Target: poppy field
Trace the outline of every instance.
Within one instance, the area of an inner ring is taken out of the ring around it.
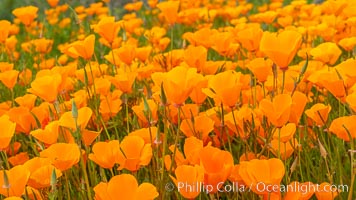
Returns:
[[[0,199],[13,200],[71,199],[122,200],[175,199],[308,200],[356,199],[355,177],[356,173],[356,0],[329,0],[318,2],[299,0],[286,1],[280,0],[261,1],[231,0],[159,0],[136,1],[120,6],[113,0],[105,0],[81,4],[77,1],[42,0],[32,5],[22,5],[10,11],[12,18],[0,20]]]

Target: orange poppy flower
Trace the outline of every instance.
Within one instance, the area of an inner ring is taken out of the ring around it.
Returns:
[[[83,107],[79,109],[78,110],[78,118],[76,119],[79,130],[84,130],[92,116],[92,110],[88,107]],[[61,126],[72,129],[73,130],[77,130],[76,124],[72,114],[72,111],[68,111],[63,114],[62,115],[59,120],[59,126]]]
[[[14,134],[16,126],[16,123],[10,121],[10,117],[7,115],[2,115],[0,118],[0,127],[2,127],[2,133],[0,136],[0,149],[3,149],[9,146],[11,140]]]
[[[131,71],[125,71],[121,69],[117,69],[117,75],[114,76],[116,77],[108,77],[111,82],[116,88],[121,90],[123,92],[128,94],[132,92],[132,86],[135,81],[137,76],[137,72]]]
[[[18,74],[19,76],[19,71],[15,70],[10,70],[8,71],[2,72],[0,75],[0,80],[7,88],[12,89],[13,89],[13,88],[17,82]]]
[[[48,75],[37,77],[36,78],[31,84],[31,88],[26,90],[29,92],[37,96],[50,103],[52,103],[57,100],[58,90],[60,85],[62,81],[61,75],[57,74],[52,74],[54,75]]]
[[[259,107],[272,124],[277,127],[281,127],[286,124],[286,123],[289,119],[291,110],[292,103],[292,99],[289,94],[280,94],[276,96],[275,96],[273,100],[274,101],[267,100],[269,99],[264,99],[260,102]]]
[[[192,118],[193,119],[187,119],[183,120],[181,124],[180,129],[184,134],[184,135],[188,137],[193,136],[202,139],[205,143],[209,137],[209,133],[214,130],[214,121],[210,118],[206,116],[202,115],[201,116],[197,116]]]
[[[117,36],[117,35],[120,30],[120,24],[117,22],[115,22],[115,17],[103,17],[99,22],[96,26],[95,24],[94,31],[97,33],[102,37],[103,37],[111,46],[114,41],[114,40]]]
[[[122,107],[121,104],[122,104],[122,100],[120,98],[122,94],[123,93],[119,90],[114,90],[113,92],[105,97],[103,96],[101,96],[100,106],[99,107],[99,111],[105,121],[107,121],[110,117],[114,117],[120,111]]]
[[[120,144],[118,140],[112,140],[108,142],[98,142],[93,145],[92,149],[93,153],[89,154],[89,159],[91,160],[100,166],[100,167],[108,169],[112,168],[119,158],[119,156],[123,156],[123,155],[119,153],[120,149]]]
[[[289,123],[280,128],[278,128],[279,130],[276,129],[273,133],[273,139],[280,140],[280,142],[286,143],[291,139],[292,139],[295,133],[296,129],[296,125],[293,123]]]
[[[178,15],[178,11],[180,2],[178,1],[164,1],[166,2],[161,2],[156,5],[161,11],[163,15],[168,23],[168,24],[172,25],[177,21]]]
[[[0,173],[0,185],[2,185],[2,187],[0,187],[0,194],[1,194],[7,197],[11,196],[15,196],[19,197],[24,194],[25,190],[25,187],[30,176],[30,172],[22,165],[19,165],[14,167],[9,170],[4,170],[3,173]],[[4,175],[5,173],[7,177],[7,181],[5,183],[5,179]]]
[[[318,200],[331,200],[335,199],[338,195],[339,194],[336,188],[331,185],[330,183],[324,182],[322,183],[321,183],[319,187],[324,189],[317,191],[315,191],[315,196],[316,196]]]
[[[21,165],[25,163],[25,162],[29,160],[29,156],[27,152],[21,152],[23,153],[19,153],[14,156],[8,158],[8,162],[13,166]]]
[[[294,199],[302,200],[306,200],[310,199],[313,195],[314,193],[314,189],[312,189],[317,187],[313,184],[314,183],[308,182],[300,183],[296,181],[293,182],[292,182],[286,187],[291,188],[291,189],[287,191],[285,196],[284,199],[287,200],[296,200]],[[299,188],[305,188],[305,191],[304,189],[302,190]]]
[[[347,96],[346,99],[347,104],[349,105],[352,110],[356,112],[356,94],[354,91],[353,93]]]
[[[52,8],[56,7],[60,0],[47,0],[47,2]]]
[[[350,38],[345,38],[341,39],[338,43],[344,50],[348,51],[352,51],[356,45],[356,37],[348,37]]]
[[[326,43],[322,43],[316,47],[312,49],[311,49],[310,53],[313,57],[314,59],[322,62],[326,64],[334,65],[338,59],[342,52],[336,44],[331,42],[324,42]]]
[[[57,169],[51,164],[51,160],[47,158],[44,158],[36,157],[26,162],[23,166],[27,168],[30,172],[31,173],[30,177],[28,181],[28,185],[32,187],[37,189],[49,187],[51,184],[51,179],[53,171],[56,173],[56,177],[58,178],[62,176],[62,175],[61,171]]]
[[[296,138],[295,138],[287,142],[279,142],[279,140],[277,139],[273,139],[270,143],[271,147],[271,151],[276,157],[279,156],[280,156],[281,159],[284,160],[288,159],[298,147],[299,144]]]
[[[208,79],[202,75],[200,74],[199,73],[196,77],[196,81],[197,81],[196,85],[193,89],[189,96],[191,100],[195,103],[199,105],[203,103],[205,100],[207,96],[202,90],[202,89],[207,87],[208,85]]]
[[[22,132],[28,134],[31,130],[32,129],[37,127],[37,124],[35,119],[28,108],[20,106],[21,107],[14,107],[9,110],[8,113],[7,113],[10,118],[10,120],[16,123],[16,132]]]
[[[0,62],[0,72],[3,72],[8,71],[13,69],[14,65],[13,63],[4,62]]]
[[[324,126],[327,121],[329,112],[331,111],[331,106],[322,104],[320,103],[316,103],[318,104],[314,104],[310,109],[305,110],[305,114],[314,121],[317,126]]]
[[[262,29],[258,26],[253,26],[246,29],[242,30],[237,33],[237,39],[241,44],[244,48],[251,52],[253,52],[259,49],[260,41],[263,33]]]
[[[150,124],[153,124],[157,122],[158,120],[157,110],[158,108],[157,104],[152,99],[148,99],[147,102],[148,108],[145,108],[145,104],[144,101],[140,102],[140,104],[138,105],[133,106],[132,109],[138,118],[142,123],[142,126],[146,127]],[[148,120],[151,120],[149,123]]]
[[[356,131],[356,125],[354,120],[356,120],[356,115],[351,115],[353,116],[346,116],[337,118],[333,120],[329,128],[329,129],[332,133],[336,134],[337,137],[344,140],[345,141],[350,141],[350,136],[354,139],[355,137],[356,139],[356,134],[355,129]]]
[[[0,20],[0,28],[1,26],[0,35],[0,43],[5,43],[5,42],[8,37],[11,25],[11,23],[9,21],[5,20]]]
[[[157,136],[158,131],[159,131],[157,127],[153,126],[150,127],[146,128],[142,128],[129,133],[128,135],[131,136],[138,136],[144,139],[145,144],[151,144],[155,142],[157,141],[155,140],[160,138],[156,138]],[[151,140],[152,138],[152,142]]]
[[[67,54],[70,56],[73,54],[74,55],[79,56],[85,59],[86,60],[90,60],[94,53],[95,37],[95,36],[96,35],[92,34],[88,36],[82,41],[77,41],[69,45],[71,46],[66,50],[71,54]]]
[[[268,76],[272,74],[272,66],[273,64],[271,60],[269,59],[265,60],[264,58],[256,58],[252,60],[247,64],[248,70],[249,68],[256,77],[258,81],[262,82],[262,83],[266,81]]]
[[[145,62],[149,57],[152,51],[152,47],[150,46],[147,46],[143,47],[139,47],[135,49],[136,54],[136,58],[140,60],[141,62]]]
[[[204,168],[198,165],[193,166],[187,165],[179,165],[175,170],[175,179],[174,177],[170,175],[170,177],[173,181],[177,188],[179,192],[184,198],[191,199],[195,199],[200,193],[202,189],[200,184],[203,183],[204,179]]]
[[[32,94],[25,94],[24,96],[20,96],[16,98],[15,97],[15,102],[21,106],[26,107],[30,110],[35,106],[35,102],[37,98],[37,96]]]
[[[290,115],[289,120],[289,122],[297,124],[299,124],[299,122],[300,118],[304,111],[304,109],[308,101],[308,99],[305,94],[298,91],[295,91],[292,97],[292,103]]]
[[[126,169],[132,171],[138,171],[141,166],[145,166],[149,164],[151,160],[152,156],[152,151],[151,144],[145,144],[145,142],[142,138],[138,136],[133,135],[131,136],[127,136],[121,141],[120,146],[121,151],[119,152],[124,155],[120,157],[122,158],[118,158],[118,162],[120,165],[118,169],[119,170]]]
[[[80,152],[79,148],[77,144],[57,143],[55,143],[48,148],[40,152],[40,157],[45,158],[50,158],[53,163],[53,165],[57,168],[62,171],[69,169],[74,165],[78,163],[80,159]]]
[[[209,78],[208,87],[208,88],[203,89],[203,92],[209,96],[209,97],[214,98],[215,104],[219,106],[222,102],[225,106],[234,107],[236,106],[240,99],[240,93],[243,85],[240,81],[241,77],[241,73],[240,73],[230,70],[217,74]],[[224,87],[220,86],[224,85]]]
[[[295,31],[290,30],[286,30],[278,34],[265,31],[262,36],[260,46],[260,50],[266,55],[280,68],[284,70],[287,69],[297,52],[302,42],[302,35]]]
[[[16,8],[16,9],[12,11],[12,14],[16,16],[24,25],[29,26],[34,20],[37,16],[37,14],[38,8],[34,6],[28,6],[24,7]]]
[[[136,11],[140,10],[143,4],[143,2],[139,1],[137,2],[132,3],[128,3],[123,7],[128,11]]]
[[[258,187],[259,183],[263,183],[264,186],[275,187],[280,186],[280,183],[285,173],[285,169],[284,165],[282,161],[276,158],[272,158],[267,160],[261,160],[255,159],[248,161],[244,161],[240,163],[239,174],[244,182],[247,186],[251,187],[251,190],[257,194],[267,194],[267,190],[262,190]]]
[[[52,50],[53,40],[44,38],[42,38],[38,39],[32,40],[32,44],[33,43],[35,47],[35,51],[39,53],[44,54],[48,53]]]
[[[97,185],[94,188],[95,195],[95,199],[100,200],[107,200],[112,199],[110,200],[117,199],[119,195],[121,200],[138,200],[143,199],[152,200],[158,197],[159,195],[155,186],[149,183],[143,183],[139,186],[136,179],[133,175],[127,174],[116,175],[116,176],[112,177],[108,183],[101,182]]]
[[[59,122],[57,121],[52,121],[45,126],[44,130],[42,129],[38,129],[30,132],[31,135],[38,140],[46,144],[53,144],[57,142],[59,129]]]
[[[190,45],[184,52],[184,60],[187,64],[188,66],[193,68],[197,68],[197,71],[200,72],[205,64],[207,59],[207,50],[205,47],[201,46],[196,46]]]
[[[184,105],[183,104],[190,94],[191,93],[196,82],[196,78],[198,75],[195,68],[188,68],[179,66],[172,69],[172,70],[165,74],[165,78],[163,81],[163,85],[164,91],[168,100],[178,106]]]
[[[121,61],[127,65],[131,65],[134,60],[136,56],[136,50],[135,52],[136,47],[132,45],[124,45],[117,49],[113,50],[114,56],[116,55],[119,59],[115,62],[120,61]],[[114,63],[114,65],[118,65],[120,63]]]
[[[213,187],[212,191],[210,192],[214,193],[218,191],[218,184],[222,182],[225,182],[230,175],[234,164],[233,158],[230,152],[221,150],[215,147],[209,146],[205,146],[200,152],[200,166],[202,166],[204,170],[204,184],[207,185],[212,185]]]

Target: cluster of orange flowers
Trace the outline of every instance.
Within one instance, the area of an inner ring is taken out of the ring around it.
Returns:
[[[309,199],[313,197],[323,200],[333,199],[341,195],[340,190],[271,192],[258,190],[258,182],[268,185],[317,184],[318,180],[323,186],[345,182],[350,185],[348,198],[352,199],[355,173],[352,168],[347,176],[352,178],[335,181],[331,171],[321,179],[306,180],[298,170],[303,168],[301,154],[310,149],[316,149],[315,158],[324,160],[327,166],[331,149],[329,141],[344,145],[350,156],[348,163],[354,164],[354,141],[356,137],[356,70],[355,66],[356,26],[356,0],[328,0],[320,4],[309,4],[304,0],[296,0],[287,5],[279,0],[258,7],[243,0],[228,0],[168,1],[148,0],[147,4],[140,1],[125,5],[126,14],[119,18],[115,17],[109,0],[85,6],[58,5],[59,0],[47,0],[50,7],[44,11],[44,19],[38,19],[39,8],[32,6],[13,9],[14,21],[0,20],[0,80],[1,84],[0,123],[0,147],[1,153],[0,194],[8,199],[46,199],[50,197],[67,198],[79,192],[77,199],[144,199],[167,198],[173,194],[194,200],[197,196],[214,198],[224,194],[231,198],[235,194],[221,193],[222,183],[237,183],[250,189],[250,194],[236,194],[248,198],[255,195],[268,199]],[[178,189],[181,182],[190,185],[199,184],[214,186],[208,195],[199,190],[166,191],[165,185],[172,181]]]

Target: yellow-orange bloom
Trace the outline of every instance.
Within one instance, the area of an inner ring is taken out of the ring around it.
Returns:
[[[283,69],[287,69],[297,52],[302,42],[302,35],[295,31],[290,30],[286,30],[278,34],[269,32],[264,32],[262,36],[260,46],[260,50],[272,60],[279,68]]]
[[[0,118],[1,135],[0,136],[0,149],[3,149],[9,146],[11,140],[13,135],[14,135],[15,130],[16,126],[16,123],[12,122],[9,117],[8,115],[2,115]]]
[[[251,188],[252,191],[258,194],[265,194],[268,192],[265,190],[263,191],[259,190],[258,185],[260,183],[264,183],[264,186],[273,187],[278,187],[285,173],[285,168],[283,162],[279,159],[274,158],[267,160],[261,160],[255,159],[248,161],[244,161],[240,163],[239,174],[246,185]]]
[[[0,33],[0,43],[5,43],[5,42],[8,37],[11,26],[11,23],[9,21],[5,20],[0,20],[0,28],[1,26]]]
[[[71,56],[74,55],[79,56],[85,59],[86,60],[90,60],[94,53],[95,35],[93,34],[91,34],[82,41],[77,41],[71,44],[69,48],[66,50],[70,53],[67,55]]]
[[[16,16],[24,25],[29,26],[37,16],[37,14],[38,8],[34,6],[25,6],[27,7],[16,8],[16,9],[12,11],[12,14]]]
[[[4,170],[3,173],[0,173],[0,185],[3,187],[0,187],[0,194],[1,194],[7,197],[11,196],[15,196],[19,197],[24,194],[25,190],[25,187],[30,176],[30,172],[22,165],[19,165],[14,167],[9,170]],[[6,174],[7,178],[7,182],[5,182],[5,179],[4,174]]]
[[[74,144],[61,143],[57,143],[52,145],[48,148],[40,152],[40,157],[45,158],[50,158],[52,161],[54,166],[62,171],[69,169],[74,165],[78,163],[80,159],[80,151],[78,145],[73,143]]]
[[[179,193],[185,198],[189,199],[193,199],[197,197],[200,193],[202,188],[200,188],[200,183],[203,183],[204,179],[204,170],[201,166],[197,165],[193,166],[187,165],[180,165],[175,169],[175,173],[176,177],[170,176],[176,186],[177,187],[181,187],[183,183],[183,187],[179,189]],[[196,190],[190,190],[189,186],[197,187]]]
[[[102,182],[95,186],[94,189],[95,195],[95,199],[100,200],[113,200],[118,198],[119,196],[121,200],[140,200],[144,199],[147,200],[151,200],[155,199],[159,195],[155,186],[149,183],[143,183],[139,186],[136,179],[133,175],[127,174],[122,174],[112,177],[108,183]]]
[[[101,19],[97,25],[95,25],[94,31],[100,35],[102,37],[111,45],[116,37],[117,37],[117,35],[120,30],[120,24],[117,22],[115,22],[115,17],[105,17]]]
[[[131,171],[138,171],[141,166],[145,166],[149,164],[151,160],[152,156],[152,151],[151,144],[145,144],[145,141],[141,137],[133,135],[129,135],[131,136],[127,136],[121,141],[120,146],[121,151],[119,152],[124,155],[119,157],[121,158],[118,158],[118,162],[120,165],[118,169],[119,170],[123,169],[123,168],[127,169]]]
[[[259,106],[260,108],[267,117],[272,124],[277,127],[281,127],[286,124],[289,119],[291,110],[292,103],[292,99],[290,95],[288,94],[281,94],[274,97],[273,101],[267,100],[269,99],[264,99],[260,102]]]
[[[167,1],[159,3],[158,2],[157,7],[160,9],[166,20],[170,25],[172,25],[177,21],[178,15],[178,11],[180,2],[178,1]]]

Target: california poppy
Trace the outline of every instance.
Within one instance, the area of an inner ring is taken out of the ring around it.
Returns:
[[[317,126],[324,126],[327,121],[329,112],[331,111],[331,106],[322,104],[320,103],[316,103],[318,104],[314,104],[310,109],[305,110],[305,114],[314,121]]]
[[[172,25],[177,21],[179,5],[180,2],[178,1],[165,1],[167,2],[162,2],[157,4],[157,7],[160,9],[166,20],[170,25]]]
[[[98,142],[93,145],[92,149],[93,153],[89,154],[89,159],[91,160],[103,168],[107,168],[108,169],[112,168],[119,158],[119,156],[123,156],[123,155],[119,153],[120,149],[120,145],[119,141],[116,140],[112,140],[108,142]]]
[[[244,48],[251,52],[253,52],[259,49],[260,41],[263,33],[262,29],[258,26],[253,26],[242,30],[237,33],[237,39],[241,44]]]
[[[78,110],[78,117],[79,118],[75,119],[74,118],[71,111],[66,112],[63,114],[62,115],[59,120],[59,125],[64,127],[69,128],[75,131],[78,128],[80,129],[78,130],[83,130],[87,125],[92,115],[92,110],[88,107],[84,107],[79,109]],[[77,126],[75,125],[78,125],[78,127]]]
[[[332,200],[336,198],[339,194],[339,191],[329,183],[325,182],[324,182],[320,184],[320,188],[323,188],[323,190],[316,190],[315,192],[315,196],[316,196],[318,200]]]
[[[120,146],[121,151],[119,152],[124,156],[120,156],[118,159],[119,166],[118,170],[122,170],[123,168],[127,169],[131,171],[137,171],[141,166],[145,166],[149,164],[151,160],[152,156],[152,151],[151,144],[145,144],[144,140],[140,137],[139,136],[131,135],[132,136],[127,136],[121,141]]]
[[[170,176],[177,188],[179,188],[179,193],[185,198],[189,199],[193,199],[197,197],[200,193],[202,190],[202,184],[204,180],[204,168],[198,165],[193,166],[187,165],[179,165],[175,170],[175,176],[177,177]],[[192,188],[195,187],[197,188]]]
[[[36,157],[26,162],[23,166],[27,168],[30,172],[31,174],[28,183],[28,185],[37,189],[48,187],[51,185],[51,180],[53,171],[56,175],[56,178],[58,178],[62,176],[62,175],[61,171],[57,169],[51,164],[51,160],[47,158],[44,158]]]
[[[271,60],[269,59],[265,60],[264,58],[256,58],[252,60],[247,64],[248,69],[250,69],[255,76],[256,76],[257,80],[263,83],[266,81],[268,76],[271,75],[272,71],[272,66],[273,64]]]
[[[95,195],[95,199],[101,200],[116,199],[119,195],[121,200],[137,200],[144,199],[151,200],[155,199],[159,195],[155,186],[149,183],[143,183],[139,186],[136,179],[133,175],[127,174],[116,175],[116,176],[112,177],[108,183],[101,182],[97,185],[94,188]]]
[[[15,196],[20,197],[25,192],[25,188],[28,180],[30,176],[30,172],[22,165],[19,165],[14,167],[9,170],[4,170],[3,173],[0,173],[0,185],[2,185],[2,187],[0,187],[0,194],[1,194],[7,197],[11,196]],[[5,173],[7,177],[7,181],[4,180],[6,180],[4,176],[5,176]]]
[[[13,135],[14,135],[15,130],[16,126],[16,123],[12,122],[9,117],[8,115],[2,115],[0,118],[0,127],[2,127],[2,133],[0,136],[0,149],[3,149],[9,146],[11,140]]]
[[[10,70],[8,71],[7,71],[0,73],[0,80],[7,88],[12,89],[13,89],[16,83],[17,83],[18,75],[19,75],[19,71],[15,70]]]
[[[57,143],[55,143],[46,149],[40,152],[40,157],[45,158],[50,158],[52,161],[54,166],[62,171],[69,169],[74,165],[78,163],[80,159],[80,152],[79,148],[77,144]]]
[[[31,88],[26,90],[29,92],[39,97],[48,102],[53,103],[57,98],[59,85],[61,84],[62,80],[61,75],[57,74],[53,74],[55,75],[47,75],[39,77],[35,77],[37,78],[31,83]]]
[[[25,26],[29,26],[33,21],[36,17],[37,19],[37,14],[38,8],[34,6],[28,6],[24,7],[16,8],[16,9],[12,11],[12,14],[16,16]]]
[[[287,30],[278,34],[269,32],[264,32],[262,36],[260,46],[260,50],[266,55],[281,69],[287,69],[297,52],[302,42],[302,35],[295,31]]]
[[[238,102],[239,102],[240,98],[240,93],[243,85],[240,81],[241,77],[241,74],[231,70],[227,71],[225,71],[209,78],[208,87],[202,91],[210,97],[213,98],[217,106],[221,103],[227,106],[231,107],[235,107]],[[221,85],[225,85],[222,88]]]
[[[163,85],[164,91],[168,100],[169,100],[176,105],[179,106],[183,105],[183,104],[188,97],[192,91],[194,86],[195,86],[196,81],[195,77],[198,76],[198,75],[195,68],[191,68],[181,67],[180,66],[172,69],[172,70],[165,74],[165,78],[163,81]]]
[[[267,100],[269,99],[264,99],[260,102],[259,107],[267,117],[271,123],[277,127],[282,127],[289,120],[292,103],[292,98],[287,94],[280,94],[276,96],[275,96],[273,100],[274,101]]]
[[[222,182],[225,182],[230,175],[232,169],[234,165],[233,160],[233,158],[230,152],[221,150],[215,147],[209,146],[205,146],[200,152],[200,165],[203,167],[204,171],[204,184],[208,185],[212,185],[213,187],[212,193],[214,193],[218,191],[218,184]]]
[[[284,165],[282,161],[276,158],[272,158],[267,160],[261,160],[255,159],[248,161],[244,161],[240,163],[239,174],[246,185],[250,187],[252,191],[258,194],[262,194],[267,195],[267,190],[262,191],[258,188],[258,184],[263,182],[265,186],[269,186],[269,187],[273,186],[275,189],[276,185],[279,188],[282,179],[285,173],[285,169]]]
[[[275,131],[273,133],[273,139],[279,140],[281,142],[286,143],[291,139],[292,139],[295,133],[296,129],[296,125],[293,123],[289,123],[280,128],[277,128],[280,130],[275,129]]]
[[[98,24],[95,25],[94,30],[97,33],[107,41],[110,45],[111,46],[115,38],[120,30],[120,24],[117,22],[115,22],[115,17],[105,17],[101,19]]]
[[[349,141],[351,140],[356,137],[355,131],[356,125],[354,120],[356,120],[356,115],[351,115],[353,116],[345,116],[334,119],[331,124],[329,128],[329,129],[332,133],[336,134],[337,137],[344,140],[345,141]],[[350,139],[350,135],[351,137],[352,139]]]
[[[191,45],[185,50],[184,55],[184,60],[188,65],[190,67],[197,68],[197,71],[200,72],[203,66],[204,66],[207,59],[207,50],[205,47],[201,46],[193,46]]]
[[[310,53],[316,61],[317,60],[324,62],[322,63],[333,65],[335,64],[342,52],[336,44],[331,42],[324,42],[326,43],[322,43],[316,47],[311,50]]]
[[[38,129],[30,132],[31,135],[38,140],[46,144],[53,144],[57,142],[59,131],[59,122],[57,121],[52,121],[45,126],[44,130],[42,129]]]
[[[94,53],[95,38],[95,34],[91,34],[82,41],[77,41],[72,43],[68,49],[68,52],[77,56],[79,56],[85,59],[86,60],[90,60]],[[70,54],[69,56],[71,56]]]
[[[5,20],[0,20],[0,27],[2,27],[0,31],[0,43],[5,43],[6,39],[7,39],[9,34],[9,30],[11,26],[11,23],[9,21]]]
[[[181,124],[180,129],[187,137],[194,136],[203,140],[204,142],[207,141],[209,133],[214,130],[214,121],[208,117],[203,115],[199,116],[197,116],[190,119],[189,118],[182,121]]]
[[[21,165],[25,163],[25,162],[29,160],[29,156],[27,152],[23,152],[19,153],[13,156],[8,158],[8,162],[13,166]]]
[[[286,187],[291,188],[291,189],[287,191],[285,196],[284,199],[287,200],[292,200],[296,199],[305,200],[310,199],[313,195],[315,191],[314,191],[316,187],[313,183],[309,182],[300,183],[296,181],[293,181]],[[304,190],[300,189],[298,188],[305,188]]]

